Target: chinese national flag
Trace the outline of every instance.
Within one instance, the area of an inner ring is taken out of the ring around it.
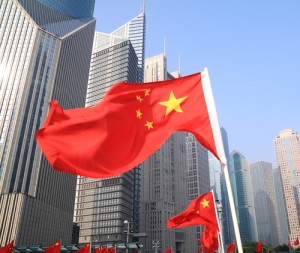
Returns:
[[[287,244],[288,248],[289,247],[291,246],[290,241],[290,239]]]
[[[77,251],[77,253],[89,253],[90,251],[90,243],[88,243],[86,244]]]
[[[198,247],[198,252],[201,253],[203,252],[203,249],[202,245]]]
[[[55,243],[48,247],[49,248],[44,249],[44,253],[60,253],[61,247],[61,242],[59,239],[59,241]]]
[[[219,243],[218,240],[218,231],[216,228],[209,225],[205,225],[203,233],[200,238],[201,245],[202,245],[206,253],[211,253],[218,250]]]
[[[170,247],[165,249],[167,250],[164,252],[168,253],[172,253],[172,251]]]
[[[263,244],[261,240],[257,243],[256,248],[256,252],[261,252],[263,248]]]
[[[95,248],[92,252],[93,253],[101,253],[102,251],[101,247],[97,247],[99,248]]]
[[[14,251],[14,240],[12,241],[8,244],[3,247],[0,247],[0,253],[13,253]]]
[[[168,220],[168,228],[179,228],[188,226],[199,225],[209,225],[219,231],[218,222],[216,214],[213,194],[211,191],[200,196],[191,202],[185,211],[173,217]]]
[[[130,170],[145,160],[154,152],[176,131],[185,131],[193,133],[199,142],[217,157],[222,160],[223,154],[216,145],[220,130],[212,94],[209,82],[208,71],[170,80],[150,83],[117,83],[107,93],[103,100],[93,107],[65,110],[60,107],[57,101],[51,101],[49,114],[43,125],[36,133],[36,140],[47,159],[54,169],[65,172],[95,178],[103,178],[118,175]]]
[[[299,241],[298,236],[297,238],[294,242],[294,246],[298,246],[299,245]]]
[[[108,253],[115,253],[116,252],[116,248],[114,246],[108,249]]]
[[[227,249],[227,253],[230,253],[236,249],[234,242],[233,242],[229,245],[228,245]]]

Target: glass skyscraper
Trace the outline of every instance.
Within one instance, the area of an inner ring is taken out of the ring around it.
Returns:
[[[73,16],[72,12],[68,12],[68,6],[72,1],[68,1],[56,8],[52,8],[55,1],[21,0],[1,0],[0,5],[0,150],[0,244],[2,245],[14,239],[16,244],[50,244],[59,239],[66,243],[71,242],[74,203],[76,184],[76,176],[54,171],[45,159],[37,145],[34,136],[36,131],[41,125],[45,118],[48,111],[48,101],[55,99],[65,108],[83,107],[85,103],[88,75],[95,25],[95,20],[92,16],[92,8],[84,18]],[[77,12],[88,5],[93,6],[94,1],[76,1]]]
[[[235,204],[238,222],[242,244],[243,243],[258,241],[255,212],[254,205],[252,189],[251,180],[248,163],[245,157],[241,153],[237,151],[233,151],[230,156],[231,168],[231,177]]]

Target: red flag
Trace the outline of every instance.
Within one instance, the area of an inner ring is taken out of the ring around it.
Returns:
[[[288,248],[289,247],[291,246],[290,241],[290,239],[287,244]]]
[[[95,248],[92,252],[93,253],[101,253],[101,247],[97,247],[99,248]]]
[[[217,148],[216,143],[220,131],[209,82],[208,71],[180,78],[164,81],[140,84],[120,83],[113,86],[107,93],[103,100],[94,107],[64,110],[59,106],[57,101],[50,101],[50,111],[44,124],[36,133],[36,140],[49,162],[56,170],[89,177],[100,178],[118,175],[130,170],[146,159],[154,152],[176,131],[185,131],[193,133],[199,142],[216,156],[222,159],[223,155]]]
[[[170,247],[165,249],[167,250],[164,252],[168,253],[172,253],[172,251]]]
[[[0,247],[0,253],[13,253],[14,251],[14,240],[12,241],[8,244],[3,247]]]
[[[90,243],[88,243],[86,244],[77,251],[77,253],[89,253],[90,251]]]
[[[230,253],[236,249],[234,242],[233,242],[229,245],[228,245],[227,249],[227,253]]]
[[[213,194],[211,191],[200,196],[191,202],[185,211],[173,217],[168,220],[168,228],[178,228],[195,225],[209,225],[213,227],[218,231],[219,231],[218,223],[216,214]]]
[[[256,248],[256,252],[261,252],[263,248],[263,244],[261,240],[257,243]]]
[[[203,249],[202,245],[201,247],[200,245],[198,248],[199,253],[202,253]]]
[[[108,253],[115,253],[116,250],[114,246],[108,249]]]
[[[200,241],[202,246],[206,253],[211,253],[218,250],[219,243],[218,242],[218,231],[216,228],[209,225],[205,225],[203,233],[200,238]]]
[[[49,246],[48,248],[44,249],[44,253],[60,253],[61,247],[61,242],[59,239],[59,241]]]
[[[299,241],[298,236],[297,238],[294,242],[294,246],[298,246],[299,245]]]

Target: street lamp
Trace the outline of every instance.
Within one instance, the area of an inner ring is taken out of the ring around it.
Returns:
[[[152,245],[154,245],[151,247],[155,248],[155,253],[159,252],[158,251],[159,246],[160,248],[160,241],[152,241]]]
[[[126,253],[128,253],[128,245],[129,241],[130,229],[130,224],[134,223],[132,221],[124,220],[124,223],[126,227],[126,231],[124,231],[127,235],[126,242],[127,246],[126,244]]]

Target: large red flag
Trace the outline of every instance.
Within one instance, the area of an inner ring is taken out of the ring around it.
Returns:
[[[261,252],[263,248],[263,244],[261,240],[257,243],[256,248],[256,252]]]
[[[294,246],[298,246],[299,245],[299,241],[298,236],[297,238],[294,242],[293,244]]]
[[[86,244],[77,251],[77,253],[90,253],[90,243],[88,243]]]
[[[14,251],[14,240],[12,241],[8,244],[3,247],[0,247],[0,253],[13,253]]]
[[[218,250],[219,243],[218,240],[218,231],[216,228],[209,225],[205,225],[203,233],[200,238],[201,245],[202,245],[206,253],[211,253]]]
[[[227,253],[230,253],[236,249],[234,242],[233,242],[229,245],[228,245],[227,249]]]
[[[168,228],[177,228],[196,225],[209,225],[213,227],[219,232],[218,220],[217,219],[213,194],[211,191],[200,196],[191,202],[185,211],[173,217],[168,220]]]
[[[146,159],[154,152],[176,131],[187,131],[193,133],[199,142],[216,156],[223,160],[223,153],[219,149],[220,145],[216,145],[220,132],[212,94],[209,82],[208,71],[180,78],[164,81],[148,83],[118,83],[109,90],[103,100],[94,107],[64,110],[59,106],[57,101],[50,101],[50,111],[44,124],[36,133],[36,140],[49,162],[56,170],[89,177],[99,178],[108,177],[121,174],[133,168]]]
[[[61,242],[59,239],[59,241],[55,243],[48,247],[49,248],[44,249],[44,253],[60,253],[61,247]]]

